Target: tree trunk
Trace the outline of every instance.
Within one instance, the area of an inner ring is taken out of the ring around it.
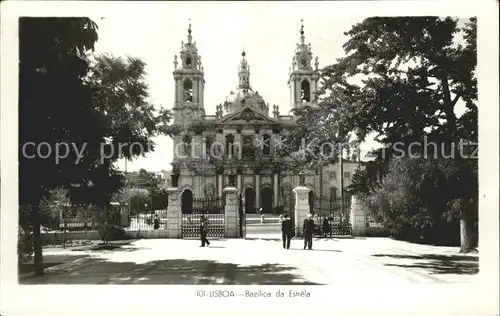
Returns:
[[[43,258],[42,245],[41,241],[40,224],[40,208],[39,201],[37,201],[32,203],[33,232],[33,238],[34,260],[34,272],[36,276],[44,275]]]
[[[460,253],[467,253],[471,252],[475,250],[476,244],[475,245],[476,240],[473,227],[473,223],[466,209],[461,209],[460,220],[460,240],[461,244],[460,249]]]

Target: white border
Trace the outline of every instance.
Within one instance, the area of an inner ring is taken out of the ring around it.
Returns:
[[[479,1],[408,1],[324,2],[312,4],[308,2],[287,2],[285,14],[300,17],[305,11],[331,12],[331,18],[348,15],[361,17],[374,16],[405,15],[478,16],[478,50],[480,163],[480,284],[457,284],[452,287],[439,285],[413,286],[402,288],[387,288],[382,284],[363,285],[353,284],[349,288],[307,286],[313,296],[307,299],[283,300],[259,299],[245,300],[240,298],[228,299],[196,300],[195,290],[201,287],[185,286],[34,286],[19,286],[17,282],[15,241],[17,237],[17,126],[17,96],[18,16],[105,16],[125,14],[131,17],[131,23],[140,23],[140,19],[174,8],[178,2],[86,2],[16,1],[1,3],[1,156],[1,246],[0,313],[6,315],[54,314],[71,315],[94,313],[127,315],[146,314],[190,314],[195,312],[221,314],[231,310],[244,314],[296,314],[304,310],[308,313],[365,315],[370,314],[420,315],[424,314],[450,315],[453,310],[458,315],[492,315],[498,313],[498,247],[499,199],[498,164],[499,160],[498,133],[498,1]],[[193,6],[204,8],[222,8],[230,14],[232,6],[260,6],[264,11],[268,5],[276,6],[281,4],[265,2],[230,3],[192,2]],[[454,306],[442,304],[450,297]],[[290,287],[274,286],[265,289],[285,289]],[[219,287],[211,286],[210,289],[232,287]]]

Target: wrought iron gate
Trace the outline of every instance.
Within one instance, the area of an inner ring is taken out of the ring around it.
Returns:
[[[223,196],[221,197],[217,197],[197,198],[193,199],[193,203],[192,212],[182,214],[182,219],[181,228],[182,238],[200,238],[200,232],[201,216],[204,215],[208,220],[208,230],[207,237],[218,238],[225,238],[225,223],[224,219],[225,211],[225,200]]]
[[[344,236],[350,236],[352,233],[352,228],[349,219],[350,199],[346,198],[342,199],[338,198],[334,199],[330,198],[319,197],[314,199],[313,209],[314,217],[313,215],[316,227],[315,234],[323,237]]]

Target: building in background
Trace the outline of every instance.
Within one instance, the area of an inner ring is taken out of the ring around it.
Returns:
[[[244,199],[246,213],[254,213],[262,207],[264,213],[270,213],[279,207],[294,207],[294,194],[292,190],[299,185],[298,170],[287,170],[283,168],[283,159],[277,155],[276,146],[295,122],[294,115],[281,115],[277,105],[270,106],[260,94],[251,86],[250,67],[243,51],[238,70],[239,81],[235,90],[230,91],[224,102],[218,105],[215,114],[206,114],[204,106],[204,68],[189,25],[187,42],[183,42],[180,54],[174,58],[175,69],[173,73],[175,85],[174,116],[174,124],[180,127],[179,132],[174,138],[174,147],[173,170],[180,175],[178,187],[182,190],[182,203],[191,203],[192,199],[210,196],[222,196],[224,187],[228,185],[228,175],[231,171],[237,174],[236,185]],[[288,77],[291,108],[316,107],[319,76],[318,58],[313,58],[311,45],[306,43],[302,26]],[[307,172],[305,184],[311,189],[310,196],[339,196],[341,184],[340,177],[344,177],[344,187],[349,184],[353,174],[360,166],[358,162],[346,161],[343,166],[343,175],[339,164],[326,166],[319,170],[311,170]],[[164,177],[169,178],[165,170]]]

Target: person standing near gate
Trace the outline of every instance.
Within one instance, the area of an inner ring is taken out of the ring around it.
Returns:
[[[208,219],[203,215],[201,215],[200,220],[200,235],[201,243],[202,243],[200,247],[205,247],[205,245],[209,246],[210,244],[210,243],[207,238],[208,230]]]
[[[323,221],[322,228],[322,232],[325,238],[326,238],[328,234],[329,234],[331,230],[330,229],[330,225],[327,217],[325,216]]]
[[[304,249],[308,248],[309,250],[312,249],[312,241],[315,227],[315,223],[313,219],[311,214],[308,214],[306,219],[305,219],[303,224],[304,244]]]
[[[158,214],[155,214],[154,221],[153,220],[154,230],[158,230],[160,226],[160,222],[158,216]]]
[[[294,236],[293,231],[294,229],[292,221],[289,218],[287,214],[285,214],[281,224],[283,247],[285,249],[289,249],[290,247],[291,240]]]

